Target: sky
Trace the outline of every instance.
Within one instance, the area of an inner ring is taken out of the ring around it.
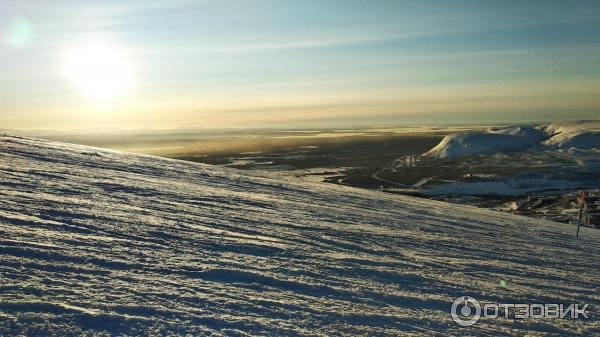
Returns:
[[[491,1],[291,0],[51,1],[21,1],[3,0],[0,4],[0,129],[172,128],[183,127],[281,127],[471,123],[521,122],[600,118],[600,1]]]

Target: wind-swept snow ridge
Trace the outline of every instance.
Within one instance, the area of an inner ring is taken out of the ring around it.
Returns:
[[[504,152],[516,151],[538,146],[536,149],[550,150],[563,149],[575,149],[579,150],[600,149],[600,120],[591,120],[589,121],[570,121],[539,125],[535,127],[525,126],[510,127],[497,130],[492,129],[482,132],[461,132],[450,134],[444,137],[440,143],[422,155],[437,158],[446,158],[484,154],[493,154]]]
[[[505,335],[509,334],[600,335],[597,309],[600,305],[600,236],[597,230],[584,228],[579,239],[574,238],[575,227],[464,206],[321,184],[282,181],[218,167],[24,138],[0,136],[0,335],[96,335],[293,336]],[[479,300],[500,303],[589,303],[594,317],[586,321],[485,319],[466,329],[452,322],[449,312],[452,301],[459,295],[469,295]]]
[[[483,132],[456,133],[445,136],[443,140],[436,146],[422,155],[440,158],[444,158],[480,154],[490,154],[519,150],[536,144],[549,137],[545,133],[537,129],[530,127],[513,127],[497,130],[490,130]]]
[[[544,145],[567,149],[571,148],[584,149],[600,148],[600,120],[592,120],[588,121],[576,121],[555,123],[538,126],[538,128],[553,137],[545,141]]]

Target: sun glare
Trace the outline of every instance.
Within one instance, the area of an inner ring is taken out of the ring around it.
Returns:
[[[126,92],[131,83],[131,68],[126,56],[122,51],[115,47],[104,45],[89,45],[68,52],[66,63],[66,71],[68,76],[75,85],[87,95],[95,99],[108,100],[120,97]]]

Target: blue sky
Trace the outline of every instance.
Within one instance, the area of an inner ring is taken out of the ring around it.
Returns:
[[[512,122],[598,118],[600,108],[600,1],[322,1],[311,0],[169,1],[52,1],[8,1],[0,3],[0,126],[7,128],[134,128],[277,126],[317,126]],[[89,50],[109,50],[101,57],[74,68],[75,82],[65,72],[65,63],[83,63],[68,57],[69,53],[91,45],[104,47]],[[89,95],[108,92],[106,87],[118,87],[123,80],[124,63],[127,68],[127,87],[114,95]],[[102,60],[107,58],[117,60],[107,65]],[[107,70],[93,71],[97,64]]]

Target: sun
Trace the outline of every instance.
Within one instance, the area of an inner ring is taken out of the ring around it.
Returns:
[[[116,99],[126,93],[131,83],[131,67],[124,52],[118,48],[113,46],[102,44],[91,44],[72,50],[67,53],[65,69],[67,75],[75,85],[87,95],[95,99],[104,100]]]

